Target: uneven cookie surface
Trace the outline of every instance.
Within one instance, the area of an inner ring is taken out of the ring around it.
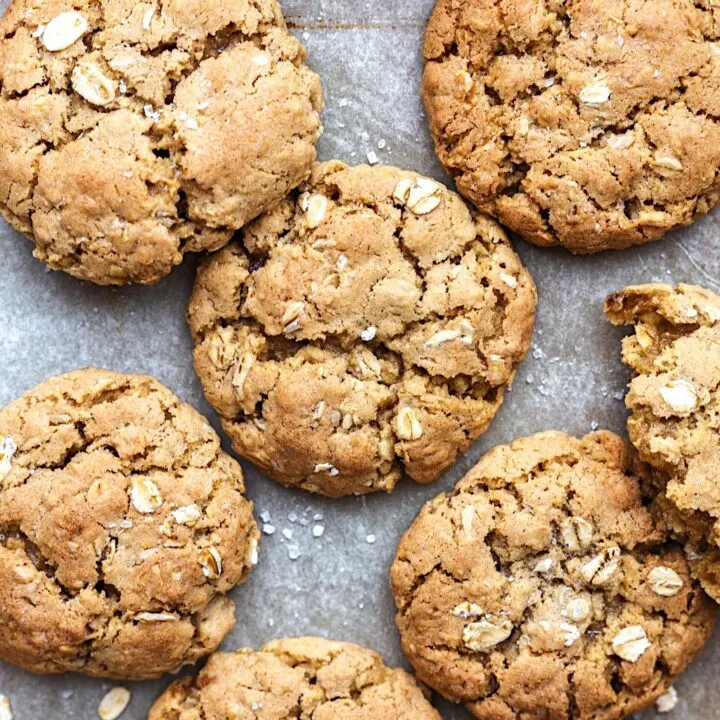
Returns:
[[[631,454],[631,447],[614,434],[602,432],[578,439],[551,431],[495,448],[448,494],[442,494],[426,505],[400,543],[391,576],[403,646],[420,679],[454,701],[461,702],[480,720],[617,720],[650,705],[699,652],[712,631],[716,608],[691,576],[682,548],[666,541],[662,531],[654,525],[643,490],[650,483],[645,469]]]
[[[228,718],[256,718],[260,720],[375,720],[440,720],[439,714],[434,710],[413,678],[402,669],[388,669],[375,652],[350,644],[309,637],[274,641],[257,651],[245,649],[233,654],[215,653],[197,678],[186,678],[173,684],[151,709],[149,720],[224,720]]]
[[[562,245],[579,254],[628,247],[659,238],[674,227],[687,224],[708,212],[720,198],[720,45],[720,23],[711,5],[684,0],[609,0],[571,3],[535,0],[438,0],[426,33],[423,93],[439,157],[456,179],[459,189],[481,209],[530,241],[543,246]]]
[[[351,167],[335,162],[315,166],[310,182],[244,230],[244,245],[234,243],[206,261],[199,271],[188,315],[195,342],[195,365],[210,403],[217,409],[236,450],[280,482],[333,496],[393,489],[405,469],[418,483],[434,481],[487,427],[530,344],[536,303],[535,286],[498,225],[482,216],[472,216],[460,198],[436,182],[392,167]]]
[[[605,305],[608,316],[615,324],[634,325],[634,334],[624,340],[623,360],[635,373],[626,400],[632,414],[628,421],[629,435],[644,459],[656,468],[653,478],[660,490],[658,505],[676,537],[685,543],[693,572],[700,578],[707,592],[720,602],[720,470],[718,463],[720,442],[720,297],[698,286],[680,285],[675,289],[667,285],[649,284],[628,288],[610,297]]]
[[[40,674],[74,671],[96,676],[138,679],[156,677],[213,651],[235,623],[233,602],[224,595],[245,577],[257,560],[258,531],[252,516],[252,504],[245,499],[241,467],[220,448],[219,439],[204,418],[152,378],[90,369],[52,378],[0,411],[0,658]]]
[[[187,251],[215,249],[226,243],[237,229],[279,200],[309,175],[320,130],[321,89],[319,78],[304,66],[305,49],[287,32],[277,0],[162,0],[142,3],[129,0],[80,1],[70,4],[62,0],[14,0],[0,25],[0,213],[36,243],[35,256],[51,267],[100,284],[151,283],[166,275]]]

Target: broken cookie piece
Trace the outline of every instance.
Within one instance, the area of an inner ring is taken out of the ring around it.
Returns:
[[[430,703],[425,690],[405,670],[387,668],[377,653],[355,645],[311,637],[272,641],[257,651],[247,648],[232,654],[215,653],[197,677],[185,678],[171,685],[151,709],[148,720],[196,720],[200,718],[256,718],[260,720],[356,720],[442,720]]]
[[[152,378],[90,369],[52,378],[0,411],[0,530],[0,658],[40,674],[73,671],[95,676],[135,680],[153,678],[195,661],[214,650],[235,624],[234,604],[226,595],[256,564],[259,533],[245,491],[241,466],[221,450],[219,438],[204,418]]]
[[[657,507],[677,539],[684,544],[694,574],[701,580],[706,591],[720,602],[720,470],[718,463],[720,444],[720,296],[698,286],[680,285],[676,288],[661,284],[647,284],[627,288],[609,297],[606,303],[606,313],[613,324],[633,326],[634,332],[623,341],[623,361],[635,372],[626,399],[631,415],[627,423],[630,437],[644,459],[654,467],[653,479],[659,493]]]
[[[656,523],[648,507],[652,500],[649,468],[638,460],[631,445],[609,432],[598,432],[579,439],[557,432],[547,432],[494,448],[450,491],[427,503],[399,544],[390,576],[403,648],[420,679],[452,701],[463,703],[478,720],[616,720],[649,707],[665,693],[703,647],[713,631],[717,608],[693,577],[683,552]]]
[[[13,1],[0,24],[0,214],[35,243],[35,256],[50,267],[102,285],[156,282],[182,261],[184,253],[216,249],[228,242],[234,231],[280,200],[309,175],[321,129],[322,90],[318,76],[305,66],[305,48],[287,30],[277,0],[192,0],[154,4],[120,0],[110,3]]]
[[[316,166],[310,180],[276,207],[245,228],[243,238],[206,260],[199,270],[189,309],[195,365],[206,395],[219,414],[235,449],[281,483],[332,496],[392,490],[405,470],[418,482],[433,482],[487,428],[530,345],[536,306],[535,285],[499,226],[482,215],[473,215],[457,195],[435,181],[391,167],[354,167],[332,162]]]

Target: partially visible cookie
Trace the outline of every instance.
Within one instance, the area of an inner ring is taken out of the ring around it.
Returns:
[[[334,161],[316,166],[308,183],[245,229],[243,238],[205,261],[199,271],[189,309],[196,371],[235,448],[279,482],[332,496],[392,490],[405,469],[418,483],[434,481],[487,428],[530,345],[536,306],[535,286],[500,227],[484,216],[472,215],[459,196],[432,180],[391,167],[354,167]]]
[[[387,669],[378,653],[350,644],[308,637],[273,641],[257,651],[245,649],[233,654],[215,653],[197,677],[185,678],[173,684],[158,700],[150,711],[149,720],[225,720],[229,718],[267,720],[441,720],[414,679],[402,669]]]
[[[623,341],[623,361],[635,372],[626,401],[632,413],[627,423],[630,437],[644,459],[655,467],[654,479],[660,490],[658,503],[674,534],[685,543],[692,569],[710,595],[720,602],[720,374],[720,296],[700,287],[680,284],[676,289],[659,283],[627,288],[607,299],[606,311],[612,323],[634,325],[634,333]]]
[[[319,78],[304,65],[305,49],[287,30],[277,0],[142,0],[115,0],[99,3],[88,0],[14,0],[0,26],[0,213],[36,244],[35,256],[51,267],[99,284],[152,283],[167,274],[188,251],[217,249],[228,241],[234,231],[277,202],[309,175],[321,126],[322,93]]]
[[[577,439],[558,432],[547,432],[493,449],[450,493],[440,495],[426,505],[400,543],[391,575],[403,648],[420,679],[453,701],[462,702],[479,720],[617,720],[651,705],[699,653],[712,631],[717,608],[691,576],[683,550],[669,541],[650,515],[647,469],[635,459],[631,446],[607,431]]]
[[[576,254],[628,247],[651,241],[706,214],[720,200],[720,78],[719,19],[712,5],[688,0],[616,0],[565,2],[545,0],[438,0],[425,34],[423,95],[439,159],[455,178],[460,192],[511,230],[540,246],[564,245]]]
[[[245,498],[242,472],[238,463],[221,450],[219,439],[205,419],[152,378],[91,369],[51,378],[0,411],[0,658],[36,673],[79,672],[95,676],[134,679],[154,678],[214,651],[235,623],[233,602],[224,595],[245,578],[257,561],[258,530],[252,516],[252,504]]]

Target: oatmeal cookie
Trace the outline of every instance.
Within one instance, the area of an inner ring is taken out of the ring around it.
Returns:
[[[479,720],[617,720],[651,705],[700,651],[712,632],[717,608],[692,578],[682,549],[668,541],[647,508],[648,470],[634,457],[632,446],[607,431],[577,439],[558,432],[548,432],[493,449],[449,494],[442,494],[426,505],[400,543],[391,574],[403,647],[419,678],[453,701],[462,702]]]
[[[0,24],[0,211],[8,222],[35,242],[35,256],[51,267],[99,284],[152,283],[170,272],[186,252],[221,248],[234,231],[277,202],[309,175],[321,126],[322,93],[319,78],[304,65],[305,48],[287,32],[277,0],[74,0],[14,0]]]
[[[256,718],[262,720],[442,720],[411,675],[400,669],[388,669],[377,653],[352,644],[329,641],[321,638],[308,637],[273,641],[257,651],[245,649],[233,654],[215,653],[197,678],[185,678],[171,685],[150,711],[149,720],[224,720],[228,718]]]
[[[537,297],[532,280],[499,226],[482,215],[473,216],[459,197],[435,181],[390,167],[348,167],[337,161],[316,166],[309,183],[245,229],[243,241],[230,245],[201,265],[190,304],[189,319],[195,343],[194,363],[208,399],[218,412],[235,448],[279,482],[332,496],[392,490],[405,469],[418,483],[434,481],[487,428],[530,345]]]
[[[90,369],[52,378],[0,411],[0,658],[36,673],[79,672],[95,676],[134,679],[154,678],[214,651],[234,624],[234,603],[224,595],[245,578],[257,560],[258,530],[252,516],[252,504],[245,499],[241,467],[220,448],[219,438],[203,417],[152,378]]]
[[[687,0],[584,0],[572,3],[543,0],[438,0],[427,29],[424,52],[426,63],[423,94],[440,160],[456,179],[459,190],[485,212],[530,241],[541,246],[564,245],[576,254],[623,248],[654,240],[676,227],[690,223],[708,212],[720,198],[720,44],[720,20],[712,4]]]
[[[612,323],[634,325],[634,333],[623,341],[623,360],[635,372],[626,400],[632,414],[628,421],[629,436],[643,458],[655,468],[653,477],[660,492],[657,504],[675,536],[685,544],[692,569],[710,595],[720,602],[720,432],[720,297],[700,287],[682,284],[675,288],[660,284],[648,284],[628,288],[610,297],[606,304],[606,311]]]

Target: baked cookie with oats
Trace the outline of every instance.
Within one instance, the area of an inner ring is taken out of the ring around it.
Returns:
[[[377,653],[355,645],[310,637],[272,641],[257,651],[247,648],[232,654],[218,653],[213,655],[198,676],[185,678],[172,684],[151,709],[148,720],[224,720],[228,718],[255,718],[259,720],[420,720],[442,720],[432,707],[423,690],[406,671],[386,667]]]
[[[627,288],[609,297],[606,304],[606,313],[613,324],[634,325],[634,333],[623,341],[623,360],[635,373],[625,402],[632,413],[627,423],[630,437],[643,459],[654,467],[653,479],[659,490],[658,506],[675,537],[684,543],[693,573],[699,578],[707,592],[720,602],[720,419],[720,296],[698,286],[680,285],[676,288],[661,284],[646,284]]]
[[[658,239],[672,229],[695,221],[715,206],[720,196],[720,21],[712,4],[687,0],[615,0],[570,2],[542,0],[438,0],[427,29],[424,50],[426,66],[422,90],[439,158],[457,182],[460,192],[511,230],[540,246],[562,245],[580,254],[628,247]]]
[[[245,578],[256,563],[259,534],[245,490],[240,465],[221,450],[219,438],[203,417],[151,377],[87,369],[52,378],[0,411],[0,658],[41,675],[71,671],[101,677],[139,680],[158,677],[214,651],[235,624],[234,604],[225,594]]]
[[[287,31],[277,0],[14,0],[0,23],[0,211],[7,221],[35,242],[35,256],[50,267],[98,284],[153,283],[169,273],[186,252],[218,249],[228,241],[234,231],[276,203],[309,175],[321,126],[322,91],[319,78],[304,65],[305,49]]]
[[[199,271],[189,309],[196,371],[235,448],[278,482],[331,496],[391,490],[405,471],[419,483],[434,481],[487,428],[531,343],[537,291],[500,227],[484,216],[472,215],[459,196],[432,180],[391,167],[354,167],[332,162],[316,166],[308,183],[244,230],[243,244],[237,241],[205,261]]]
[[[712,633],[717,608],[692,578],[682,549],[668,540],[649,512],[648,469],[637,460],[629,443],[606,431],[578,439],[559,432],[547,432],[492,449],[452,490],[426,504],[400,544],[390,573],[403,649],[422,680],[451,700],[462,703],[479,720],[618,720],[650,706],[698,654]]]

